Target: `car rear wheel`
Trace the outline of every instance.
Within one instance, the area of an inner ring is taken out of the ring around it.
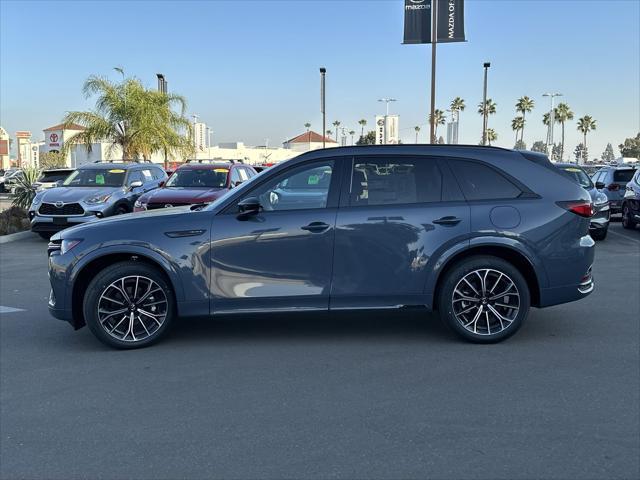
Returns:
[[[83,309],[85,320],[93,334],[104,343],[115,348],[126,349],[138,348],[150,345],[159,340],[166,331],[175,315],[175,303],[172,289],[162,273],[152,266],[134,261],[118,263],[106,268],[95,277],[89,285],[84,296]]]
[[[590,233],[590,235],[594,240],[599,241],[605,240],[607,236],[608,230],[608,228],[601,228],[603,229],[594,230],[594,231]]]
[[[527,282],[517,268],[500,258],[488,256],[476,256],[462,260],[447,272],[438,294],[438,306],[441,317],[450,328],[464,339],[477,343],[494,343],[505,339],[514,334],[522,325],[528,314],[530,306],[530,295]]]
[[[622,222],[623,228],[628,229],[634,229],[636,225],[636,222],[632,219],[632,215],[629,206],[625,204],[622,209]]]

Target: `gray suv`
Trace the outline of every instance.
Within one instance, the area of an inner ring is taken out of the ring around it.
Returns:
[[[81,166],[72,173],[57,187],[45,190],[37,193],[28,212],[32,231],[47,239],[54,233],[69,227],[100,218],[132,212],[135,202],[140,195],[158,187],[168,177],[160,166],[148,163],[136,163],[99,162]]]
[[[588,234],[593,207],[587,191],[552,165],[544,155],[492,147],[420,145],[337,147],[312,151],[275,166],[241,184],[211,204],[159,209],[116,217],[61,231],[49,243],[50,313],[80,329],[85,323],[102,342],[117,348],[143,347],[157,341],[179,317],[211,317],[266,312],[293,312],[386,309],[438,310],[445,323],[462,338],[479,343],[499,342],[518,331],[532,307],[545,307],[581,299],[593,291],[592,267],[595,241]]]

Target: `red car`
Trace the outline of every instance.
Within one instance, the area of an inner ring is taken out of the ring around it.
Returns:
[[[134,206],[135,212],[153,209],[196,204],[212,202],[223,195],[229,190],[257,174],[251,166],[239,163],[228,163],[224,162],[210,163],[192,162],[179,166],[162,187],[148,192],[139,197]]]

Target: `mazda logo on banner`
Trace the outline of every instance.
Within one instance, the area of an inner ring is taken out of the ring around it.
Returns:
[[[431,31],[432,23],[432,9],[436,9],[437,20],[436,24],[437,43],[465,42],[464,29],[464,0],[405,0],[404,9],[404,44],[417,44],[432,43],[432,35]]]

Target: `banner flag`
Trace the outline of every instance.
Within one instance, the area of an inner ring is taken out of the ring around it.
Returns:
[[[404,29],[404,44],[418,44],[431,43],[431,0],[405,0]]]
[[[437,3],[437,43],[443,43],[462,42],[466,41],[464,33],[464,0],[405,0],[404,5],[405,12],[404,19],[404,44],[426,44],[431,43],[431,27],[432,23],[431,14],[432,1]]]

